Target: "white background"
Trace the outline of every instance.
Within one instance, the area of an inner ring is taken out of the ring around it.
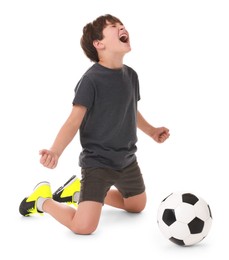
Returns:
[[[1,126],[0,130],[1,158],[0,169],[1,191],[1,242],[0,259],[22,259],[26,258],[41,259],[143,259],[204,259],[208,257],[217,258],[219,254],[228,257],[228,183],[226,179],[229,169],[228,164],[229,126],[228,122],[229,50],[229,8],[228,1],[194,0],[128,1],[92,0],[82,1],[38,0],[0,0],[0,106]],[[135,69],[139,74],[141,90],[141,99],[139,109],[148,121],[155,126],[165,126],[170,129],[171,137],[165,144],[157,144],[148,137],[139,132],[138,150],[137,155],[146,182],[148,197],[148,203],[144,213],[137,215],[132,215],[105,206],[97,232],[90,236],[79,236],[72,233],[47,215],[24,218],[18,213],[18,207],[22,199],[31,192],[36,183],[43,180],[50,181],[54,191],[74,174],[80,175],[78,164],[78,156],[81,148],[77,136],[65,151],[56,170],[47,170],[39,164],[39,149],[48,148],[52,143],[58,131],[70,112],[75,86],[84,71],[92,64],[82,52],[79,41],[85,24],[106,13],[110,13],[120,18],[130,33],[132,50],[125,58],[125,63]],[[161,200],[170,193],[179,190],[189,191],[205,199],[212,209],[213,223],[210,233],[202,242],[193,247],[179,247],[164,238],[157,226],[156,220],[157,210]]]

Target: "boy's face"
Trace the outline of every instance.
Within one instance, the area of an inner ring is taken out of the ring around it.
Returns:
[[[125,28],[123,24],[117,23],[113,24],[109,22],[107,22],[107,26],[103,29],[103,34],[104,38],[100,41],[106,49],[107,50],[112,52],[124,54],[130,51],[131,49],[128,31]]]

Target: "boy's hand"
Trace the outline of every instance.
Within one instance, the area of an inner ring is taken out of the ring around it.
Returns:
[[[168,139],[170,135],[169,131],[170,130],[164,127],[157,127],[159,128],[154,128],[154,130],[151,135],[151,136],[155,141],[159,143],[163,143],[166,139]]]
[[[53,152],[49,150],[43,149],[39,151],[40,156],[41,154],[40,162],[42,165],[48,168],[52,169],[56,167],[58,162],[59,156]]]

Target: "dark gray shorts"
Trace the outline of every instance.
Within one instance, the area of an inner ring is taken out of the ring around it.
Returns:
[[[82,178],[81,179],[81,189],[80,194],[79,203],[83,201],[94,201],[103,203],[107,193],[111,187],[111,186],[115,186],[117,188],[124,198],[126,198],[140,194],[145,191],[145,187],[143,178],[139,167],[136,161],[122,170],[115,170],[107,168],[83,168],[81,171]]]

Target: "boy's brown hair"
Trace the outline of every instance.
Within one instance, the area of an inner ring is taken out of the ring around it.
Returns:
[[[109,14],[107,14],[97,18],[97,19],[90,23],[84,26],[83,30],[83,34],[80,41],[81,46],[85,54],[90,60],[94,62],[98,62],[99,60],[98,54],[96,49],[92,43],[96,40],[102,40],[104,36],[103,35],[103,30],[106,26],[108,22],[112,24],[118,23],[122,24],[122,22],[116,17]]]

